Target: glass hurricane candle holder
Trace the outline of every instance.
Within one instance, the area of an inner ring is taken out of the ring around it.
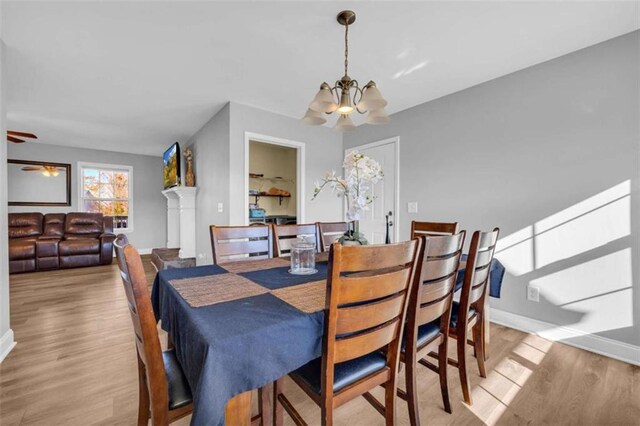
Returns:
[[[291,264],[289,272],[295,275],[307,275],[316,273],[317,269],[315,267],[315,245],[313,242],[303,239],[299,239],[292,243],[290,254]]]

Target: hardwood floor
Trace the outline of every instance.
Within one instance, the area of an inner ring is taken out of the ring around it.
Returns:
[[[137,413],[137,369],[132,329],[123,288],[115,265],[11,276],[11,323],[18,345],[0,366],[0,425],[134,425]],[[453,415],[443,412],[437,376],[424,368],[419,370],[420,415],[423,424],[438,425],[523,424],[640,425],[640,368],[568,346],[556,343],[500,326],[491,325],[491,357],[487,362],[488,378],[480,379],[473,357],[470,372],[474,404],[470,407],[463,403],[456,369],[449,367],[449,382]],[[357,399],[336,411],[336,422],[350,426],[382,424],[384,419],[363,399]],[[302,416],[311,424],[318,424],[320,410],[294,385],[286,379],[285,391]],[[408,424],[406,404],[398,399],[398,419],[400,424]],[[146,260],[149,282],[156,273]],[[175,424],[188,425],[188,417]],[[285,424],[293,423],[285,414]],[[381,397],[382,388],[375,395]]]

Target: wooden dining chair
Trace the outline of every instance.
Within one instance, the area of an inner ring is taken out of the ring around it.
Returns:
[[[308,240],[312,240],[316,245],[316,252],[319,249],[317,228],[316,224],[291,224],[287,225],[273,225],[274,255],[277,257],[290,256],[291,245],[298,237],[302,237]]]
[[[114,242],[116,255],[133,325],[137,351],[139,390],[138,426],[147,425],[150,418],[153,425],[166,425],[192,412],[192,396],[189,386],[173,349],[162,352],[155,317],[153,311],[143,264],[137,249],[128,243],[126,236],[120,234]]]
[[[418,363],[439,374],[442,398],[445,412],[452,413],[448,392],[447,371],[447,362],[448,336],[453,298],[455,291],[457,275],[465,237],[465,231],[451,236],[438,236],[424,237],[423,249],[419,252],[417,266],[407,311],[407,322],[405,336],[402,346],[400,361],[405,363],[406,393],[398,389],[398,395],[408,402],[410,424],[414,426],[420,424],[419,416],[416,372]],[[425,358],[433,351],[438,357],[437,367]]]
[[[351,222],[317,222],[318,230],[318,235],[320,246],[320,252],[326,252],[330,250],[331,245],[352,228]]]
[[[214,263],[219,264],[224,262],[239,261],[269,258],[273,257],[273,243],[272,228],[270,225],[254,226],[220,226],[210,225],[210,233]]]
[[[475,231],[472,237],[466,262],[464,279],[459,302],[453,302],[449,334],[449,336],[457,340],[457,360],[448,359],[449,363],[458,368],[465,403],[472,405],[466,362],[466,345],[473,345],[481,378],[486,377],[485,358],[485,305],[488,289],[491,265],[497,240],[499,235],[499,228],[495,228],[492,232]],[[468,340],[469,329],[472,333],[473,341]]]
[[[363,246],[344,246],[335,242],[330,249],[324,325],[322,356],[312,361],[291,373],[290,377],[321,407],[321,425],[333,425],[333,413],[336,408],[361,395],[385,417],[387,425],[394,425],[396,416],[395,399],[399,360],[400,343],[405,321],[406,309],[418,252],[421,244],[419,239],[395,244]],[[274,399],[276,419],[283,407],[298,425],[306,424],[282,391],[282,378],[276,382],[274,389]],[[368,392],[381,384],[385,389],[385,401],[384,406]]]
[[[427,235],[425,236],[436,235],[453,235],[458,233],[458,222],[447,223],[441,222],[428,222],[412,221],[411,226],[411,238],[415,238],[421,235]]]

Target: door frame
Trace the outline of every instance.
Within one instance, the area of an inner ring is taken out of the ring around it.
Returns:
[[[357,150],[359,151],[363,149],[373,148],[389,144],[394,144],[395,150],[395,171],[396,169],[395,177],[396,181],[394,199],[395,197],[394,204],[395,209],[393,221],[394,234],[394,242],[399,242],[399,238],[400,222],[399,218],[400,208],[400,136],[395,136],[393,137],[364,144],[345,149],[344,151],[345,157],[350,151]]]
[[[244,131],[244,199],[245,201],[243,209],[244,215],[244,224],[249,226],[249,204],[250,200],[249,191],[249,159],[250,141],[252,141],[274,145],[282,146],[296,149],[297,153],[296,158],[296,219],[297,223],[305,223],[305,162],[306,158],[305,149],[305,143],[262,134]]]

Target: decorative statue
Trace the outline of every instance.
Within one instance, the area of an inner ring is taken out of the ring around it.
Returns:
[[[191,149],[187,147],[184,151],[184,157],[186,161],[186,187],[195,187],[195,178],[193,170],[193,154]]]

